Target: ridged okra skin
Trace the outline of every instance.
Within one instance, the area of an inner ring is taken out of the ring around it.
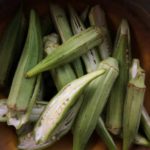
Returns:
[[[36,124],[34,128],[33,133],[27,134],[23,139],[31,140],[32,146],[43,144],[47,143],[49,139],[53,139],[53,135],[55,130],[57,133],[57,126],[58,128],[61,122],[65,119],[66,115],[71,109],[72,107],[78,99],[87,85],[88,84],[97,77],[102,75],[105,71],[105,69],[101,69],[99,70],[94,72],[83,76],[75,80],[68,84],[61,90],[58,93],[49,103]],[[31,147],[30,143],[26,145]],[[21,142],[20,145],[22,145]]]
[[[106,125],[110,132],[111,132],[116,135],[120,133],[121,131],[123,119],[123,108],[126,92],[127,82],[128,84],[129,68],[131,63],[130,40],[130,36],[128,24],[126,20],[122,20],[122,21],[118,30],[116,41],[114,48],[113,57],[117,59],[118,60],[119,68],[119,74],[114,84],[112,89],[107,107],[106,118]]]
[[[97,79],[90,83],[84,92],[84,97],[83,104],[82,104],[76,120],[75,123],[73,137],[73,150],[83,150],[85,147],[87,142],[95,128],[99,117],[106,103],[112,86],[118,74],[118,65],[117,61],[113,58],[108,58],[100,63],[100,65],[99,69],[106,69],[105,73],[101,76],[97,78]]]
[[[25,78],[25,75],[26,71],[30,69],[38,63],[39,59],[41,56],[42,46],[42,42],[40,25],[38,17],[34,10],[31,10],[30,17],[28,33],[27,37],[22,54],[18,65],[15,74],[11,88],[7,103],[9,109],[12,110],[25,112],[27,110],[28,106],[29,103],[34,90],[35,85],[37,78],[38,77],[36,77],[29,79]]]
[[[145,74],[144,70],[140,67],[139,60],[137,59],[133,59],[133,62],[130,71],[129,81],[128,84],[126,97],[124,106],[123,123],[123,150],[128,150],[134,140],[134,138],[136,135],[137,134],[140,122],[142,109],[144,99],[145,89],[146,87],[144,81],[145,83]]]
[[[66,63],[70,62],[79,57],[85,53],[90,49],[94,47],[102,42],[102,34],[100,29],[96,27],[89,27],[89,28],[76,35],[75,35],[70,38],[56,49],[56,50],[45,58],[38,64],[26,73],[26,77],[31,77],[37,74],[47,70],[53,69],[57,67]],[[85,51],[82,50],[84,49]]]
[[[69,23],[67,19],[67,17],[65,11],[60,7],[58,5],[50,4],[50,8],[53,20],[54,20],[55,26],[61,38],[61,41],[64,42],[69,39],[69,38],[73,36]],[[80,77],[84,75],[84,73],[82,65],[80,58],[75,59],[72,63],[72,65],[74,69],[77,76],[78,77]]]
[[[8,26],[0,42],[0,86],[7,86],[7,85],[10,80],[10,75],[13,75],[11,74],[15,72],[11,70],[13,69],[14,67],[15,69],[14,64],[16,64],[19,59],[20,53],[21,55],[21,50],[26,29],[25,22],[24,13],[23,15],[22,8],[20,8],[17,12],[16,14]]]

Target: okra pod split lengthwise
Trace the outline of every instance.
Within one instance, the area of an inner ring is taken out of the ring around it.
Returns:
[[[31,77],[41,72],[52,69],[69,62],[72,61],[86,52],[90,49],[94,47],[102,42],[102,34],[100,29],[96,27],[91,27],[74,36],[70,38],[56,49],[56,50],[45,58],[37,65],[27,72],[26,76],[29,77]]]
[[[86,70],[88,73],[96,70],[100,60],[99,57],[98,53],[96,48],[92,48],[94,49],[91,49],[86,53],[81,57],[83,60]],[[70,18],[71,22],[72,29],[74,33],[75,34],[81,33],[80,32],[85,30],[85,26],[84,25],[73,8],[69,5]],[[86,50],[81,50],[84,51]]]
[[[13,125],[17,128],[21,127],[22,124],[26,122],[28,117],[29,117],[29,113],[27,119],[25,116],[28,113],[32,110],[32,107],[34,103],[39,90],[41,77],[40,76],[29,79],[26,79],[25,76],[26,71],[30,69],[35,65],[36,65],[41,58],[42,52],[42,43],[40,25],[38,17],[33,9],[32,11],[31,9],[30,17],[28,33],[25,45],[14,77],[10,92],[8,98],[7,104],[9,111],[7,115],[8,119],[8,124]]]
[[[130,47],[130,36],[128,24],[126,20],[122,20],[121,24],[118,30],[116,41],[113,54],[113,57],[117,59],[119,64],[119,74],[116,81],[113,86],[110,96],[109,101],[107,106],[106,119],[106,125],[109,130],[114,134],[119,134],[121,130],[122,126],[123,117],[123,108],[126,91],[127,81],[128,83],[129,66],[131,61]]]
[[[105,69],[101,69],[99,70],[94,72],[86,75],[75,80],[68,84],[61,90],[58,93],[49,103],[36,124],[34,129],[33,132],[33,133],[27,135],[22,139],[28,139],[30,142],[26,144],[26,142],[22,143],[20,143],[20,147],[23,147],[25,143],[26,145],[25,149],[32,148],[27,146],[34,146],[40,144],[45,144],[46,141],[47,143],[49,139],[53,139],[55,140],[54,130],[58,127],[61,122],[65,117],[67,113],[75,103],[79,97],[82,93],[87,84],[97,77],[105,73]]]
[[[128,150],[134,139],[137,133],[139,126],[141,115],[144,98],[145,90],[145,74],[144,70],[140,67],[139,60],[137,59],[133,59],[133,62],[130,70],[128,86],[127,91],[124,108],[123,121],[123,150]]]
[[[6,86],[6,85],[9,80],[10,75],[11,73],[11,69],[16,62],[18,61],[21,51],[21,45],[23,44],[23,40],[25,33],[25,21],[23,13],[21,8],[20,8],[16,15],[10,23],[10,24],[4,33],[4,35],[1,40],[0,45],[0,85],[2,86]]]

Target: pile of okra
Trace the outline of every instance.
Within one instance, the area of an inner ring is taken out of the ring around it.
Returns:
[[[110,150],[118,150],[114,140],[114,136],[122,138],[123,142],[123,150],[129,150],[133,144],[146,146],[150,147],[150,118],[146,110],[143,105],[144,95],[146,89],[145,82],[145,73],[140,64],[140,60],[131,56],[131,41],[129,25],[125,17],[121,21],[117,31],[115,41],[112,41],[103,9],[98,4],[92,7],[88,6],[80,15],[70,4],[66,10],[55,4],[49,4],[49,15],[42,20],[39,18],[38,14],[34,9],[30,10],[29,17],[25,17],[21,7],[9,24],[0,41],[0,83],[1,87],[6,87],[9,85],[8,99],[0,99],[0,122],[5,122],[9,125],[15,127],[18,138],[18,149],[43,149],[51,145],[60,139],[70,131],[73,136],[73,150],[86,150],[91,136],[95,130]]]

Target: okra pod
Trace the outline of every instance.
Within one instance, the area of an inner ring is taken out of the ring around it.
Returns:
[[[145,134],[149,141],[150,139],[150,118],[148,114],[148,113],[144,107],[142,109],[141,122],[141,126],[143,129]]]
[[[119,27],[113,54],[113,57],[117,59],[119,64],[119,74],[117,79],[113,86],[110,96],[109,101],[107,106],[106,119],[106,125],[109,130],[110,131],[114,134],[119,134],[121,130],[122,126],[123,118],[123,106],[125,98],[127,84],[128,80],[129,68],[131,62],[130,45],[130,41],[129,28],[126,20],[122,20],[120,27]]]
[[[144,70],[140,67],[139,60],[137,59],[133,59],[133,62],[130,71],[129,75],[129,79],[127,91],[124,107],[123,122],[123,150],[128,150],[133,141],[135,136],[136,136],[139,126],[141,115],[142,107],[144,99],[145,87],[145,74]]]
[[[50,71],[56,87],[58,91],[64,86],[68,83],[75,79],[76,79],[76,77],[75,73],[69,64],[64,64],[66,65],[50,70]],[[47,54],[48,55],[49,55],[54,51],[55,51],[59,44],[58,43],[58,38],[59,38],[57,34],[52,34],[44,38],[44,44],[45,50]]]
[[[117,148],[113,140],[113,139],[107,130],[107,129],[101,117],[99,117],[96,128],[96,130],[98,134],[106,144],[109,150],[116,150]]]
[[[54,130],[57,129],[62,121],[66,116],[67,112],[69,112],[71,107],[74,105],[78,98],[81,94],[87,85],[88,84],[97,77],[101,75],[105,72],[105,69],[100,69],[100,70],[86,75],[75,80],[68,84],[61,90],[58,93],[49,103],[36,124],[34,130],[33,129],[33,133],[30,134],[30,139],[34,144],[32,145],[39,144],[43,144],[48,141],[48,139],[54,138],[53,137]],[[29,135],[26,135],[25,139],[29,137]]]
[[[108,96],[112,86],[118,74],[118,65],[117,61],[113,58],[108,58],[100,63],[100,65],[99,69],[106,69],[105,73],[89,84],[84,93],[84,97],[83,104],[82,104],[76,120],[75,123],[73,137],[73,150],[82,150],[84,149],[87,142],[95,128],[99,117],[107,101]]]
[[[90,49],[86,54],[82,55],[82,58],[86,68],[86,70],[88,73],[96,70],[97,68],[97,63],[98,65],[100,60],[98,54],[98,53],[96,48],[92,48],[94,49]],[[77,34],[84,30],[85,30],[85,26],[84,25],[73,8],[69,5],[69,9],[70,15],[71,24],[73,31],[74,34]]]
[[[90,12],[89,15],[89,20],[91,25],[99,26],[98,27],[102,29],[104,40],[103,38],[103,42],[99,47],[99,55],[100,55],[102,59],[106,59],[107,57],[111,56],[112,50],[112,45],[108,29],[106,21],[105,14],[101,7],[98,5],[92,7]]]
[[[100,29],[96,27],[91,27],[74,36],[70,38],[56,49],[54,52],[49,55],[44,59],[37,65],[35,66],[30,70],[26,73],[26,77],[31,77],[35,75],[44,71],[53,69],[59,66],[69,62],[80,56],[90,49],[94,47],[102,42],[102,35]],[[84,49],[85,51],[82,50]]]
[[[50,7],[51,12],[53,20],[55,24],[55,26],[57,30],[60,35],[62,42],[64,42],[70,38],[72,36],[73,36],[69,23],[66,16],[65,12],[62,8],[57,5],[51,4]],[[75,59],[72,63],[77,76],[78,77],[80,77],[84,75],[84,70],[83,72],[82,64],[80,58],[76,59]]]
[[[20,127],[17,120],[15,121],[14,121],[10,119],[15,118],[17,119],[21,114],[21,116],[27,113],[30,107],[30,104],[35,102],[34,94],[33,94],[35,89],[36,90],[36,83],[41,81],[40,80],[39,77],[35,77],[30,79],[26,79],[24,75],[25,75],[26,71],[28,70],[38,63],[39,59],[41,59],[42,51],[42,42],[41,35],[40,24],[37,16],[34,10],[31,10],[30,17],[28,33],[26,41],[20,60],[16,71],[8,98],[7,102],[8,110],[9,108],[9,113],[7,114],[8,120],[8,124],[11,124],[16,125],[17,128]],[[38,93],[38,89],[35,92]]]
[[[21,52],[21,46],[23,43],[23,41],[25,33],[25,21],[23,13],[21,7],[15,16],[12,20],[4,33],[4,35],[1,40],[0,43],[0,85],[2,86],[6,86],[8,83],[11,72],[12,68],[17,62],[20,56]],[[14,71],[13,72],[14,74]]]

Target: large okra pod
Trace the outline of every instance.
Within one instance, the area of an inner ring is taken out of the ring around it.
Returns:
[[[65,42],[67,40],[73,35],[68,21],[64,10],[57,5],[51,4],[50,7],[51,12],[53,20],[54,20],[55,26],[57,30],[60,35],[62,42]],[[82,64],[80,58],[77,58],[79,59],[75,59],[72,63],[73,63],[73,66],[77,75],[77,77],[79,77],[83,76],[84,72],[83,71]]]
[[[111,55],[112,51],[112,46],[110,37],[106,21],[105,14],[101,7],[99,5],[95,5],[97,6],[92,7],[90,12],[89,15],[90,24],[93,25],[100,27],[103,33],[103,38],[104,36],[103,42],[99,47],[99,53],[102,59],[105,59]]]
[[[103,74],[105,71],[104,69],[100,69],[100,70],[86,75],[75,80],[68,84],[61,90],[58,93],[49,103],[36,124],[34,130],[33,129],[33,133],[30,134],[30,138],[34,144],[43,144],[53,137],[53,132],[54,134],[55,129],[57,129],[62,121],[66,116],[68,112],[75,103],[87,85],[88,84],[97,77]],[[28,134],[27,137],[29,137]]]
[[[113,57],[117,59],[119,64],[119,74],[117,79],[112,89],[107,107],[106,120],[106,125],[109,130],[114,134],[119,134],[122,127],[123,115],[123,106],[126,92],[126,88],[128,80],[128,76],[130,61],[130,41],[129,28],[127,22],[124,20],[122,20],[120,27],[119,27],[113,54]]]
[[[73,150],[82,150],[84,149],[87,142],[95,128],[99,117],[106,103],[112,86],[118,74],[118,65],[117,61],[113,58],[108,58],[100,63],[100,69],[106,69],[105,73],[89,84],[84,93],[84,98],[83,103],[77,117],[74,128],[73,141]]]
[[[76,77],[75,73],[69,64],[66,64],[66,65],[50,70],[52,77],[54,81],[55,85],[57,89],[58,90],[59,90],[68,83],[75,79],[76,79]],[[58,45],[58,40],[59,38],[57,34],[52,34],[50,35],[49,35],[45,37],[44,38],[44,45],[45,53],[46,51],[47,55],[49,55],[54,51],[55,51],[59,44]]]
[[[18,61],[21,51],[21,46],[22,46],[25,33],[25,20],[23,14],[22,9],[20,8],[16,15],[10,23],[8,27],[4,33],[4,35],[1,40],[0,43],[0,85],[2,86],[6,86],[7,83],[11,73],[12,67]],[[13,72],[14,74],[14,71]]]
[[[52,136],[45,142],[41,144],[35,142],[35,140],[33,138],[32,134],[30,134],[29,132],[31,132],[30,125],[33,130],[33,126],[29,124],[28,131],[28,132],[26,130],[24,132],[24,128],[21,132],[27,133],[29,133],[28,135],[29,136],[22,136],[19,138],[20,144],[18,146],[19,149],[30,149],[34,150],[39,149],[43,149],[51,145],[57,141],[68,132],[71,128],[74,121],[73,117],[74,119],[76,115],[77,114],[73,112],[78,112],[79,109],[81,105],[82,101],[83,100],[80,100],[76,103],[78,104],[73,105],[73,107],[69,110],[67,114],[59,125],[53,132]],[[42,104],[39,104],[39,108],[36,108],[37,106],[33,109],[37,109],[38,110],[34,111],[32,115],[34,115],[34,119],[38,119],[39,119],[39,118],[41,114],[42,108],[44,111],[43,104],[41,109],[40,110],[40,105]],[[32,116],[31,119],[32,120],[33,120]],[[38,120],[34,120],[36,121]],[[46,108],[46,105],[45,106]],[[26,129],[26,126],[25,128]]]
[[[7,118],[6,115],[8,111],[7,105],[6,104],[6,100],[8,99],[0,99],[0,122],[6,122]]]
[[[28,109],[30,102],[32,102],[32,98],[34,91],[36,83],[37,82],[39,82],[36,77],[30,79],[26,79],[25,76],[26,71],[30,69],[35,65],[36,65],[41,57],[42,47],[42,41],[41,37],[40,24],[37,16],[34,10],[31,10],[30,17],[28,33],[25,45],[19,62],[13,81],[8,99],[7,104],[10,112],[8,116],[8,120],[12,118],[10,117],[13,117],[13,114],[11,114],[11,110],[13,112],[17,112],[20,114],[21,113],[25,114]],[[14,114],[17,115],[17,114],[18,113]]]
[[[141,126],[143,129],[145,134],[149,141],[150,139],[150,118],[148,114],[148,113],[144,107],[143,107],[142,111],[141,120]]]
[[[96,128],[96,130],[98,134],[106,144],[109,150],[116,150],[117,148],[113,140],[113,139],[107,130],[107,129],[102,119],[102,118],[99,117]]]
[[[102,42],[102,36],[101,31],[99,28],[95,27],[91,27],[74,36],[68,39],[68,40],[58,47],[57,47],[55,51],[49,55],[44,59],[37,65],[27,72],[26,75],[27,77],[31,77],[41,72],[48,70],[53,69],[59,66],[69,62],[75,59],[85,53],[90,49],[94,47]]]
[[[129,81],[127,91],[124,108],[123,121],[123,150],[128,150],[133,141],[135,136],[136,136],[139,126],[141,115],[142,107],[144,98],[145,88],[145,74],[144,70],[140,67],[139,60],[137,59],[133,59],[133,62],[130,71],[129,77]]]
[[[100,60],[98,54],[97,49],[95,48],[91,49],[86,53],[87,54],[82,55],[82,58],[86,68],[86,70],[88,73],[96,70]],[[71,6],[69,6],[70,18],[73,31],[74,34],[77,34],[84,30],[85,30],[85,26],[84,25],[80,19],[77,14]]]

